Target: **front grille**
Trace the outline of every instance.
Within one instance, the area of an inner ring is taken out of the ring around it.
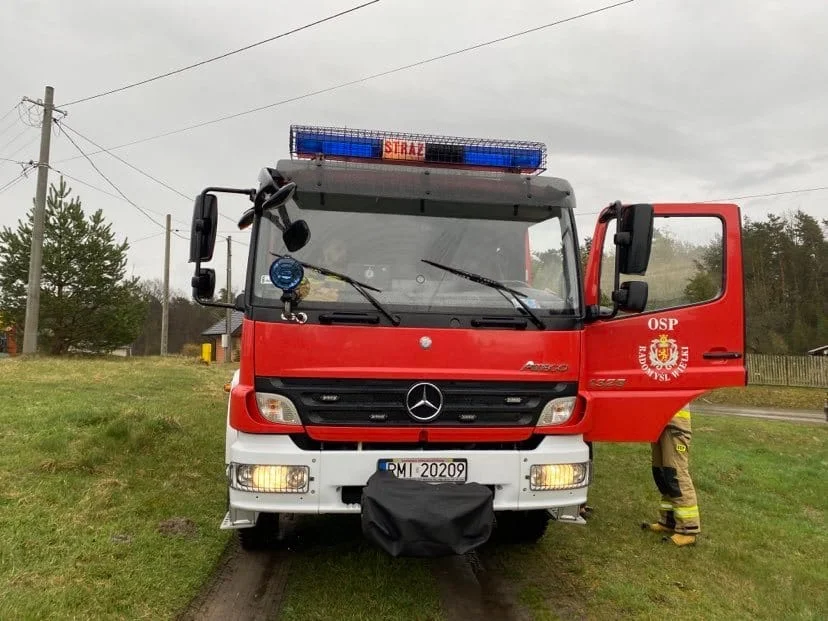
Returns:
[[[450,426],[481,427],[504,426],[515,427],[534,426],[544,405],[552,398],[577,394],[577,384],[573,382],[503,382],[420,380],[404,380],[267,378],[259,377],[255,381],[256,391],[282,393],[294,402],[304,425],[383,426]],[[433,383],[443,394],[443,409],[434,421],[426,423],[413,419],[406,409],[405,400],[410,387],[422,381]]]

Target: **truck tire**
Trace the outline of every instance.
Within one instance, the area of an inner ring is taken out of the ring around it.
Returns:
[[[496,513],[496,539],[502,542],[518,544],[538,542],[545,534],[550,517],[546,510],[532,510],[528,511],[502,511]]]
[[[277,540],[279,532],[279,514],[265,513],[260,513],[255,526],[247,528],[242,528],[237,531],[240,544],[243,549],[247,551],[252,551],[265,549],[271,547]]]

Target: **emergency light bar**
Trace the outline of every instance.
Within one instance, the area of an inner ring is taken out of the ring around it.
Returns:
[[[377,163],[414,165],[436,165],[449,167],[496,170],[531,174],[542,172],[546,166],[546,145],[539,142],[528,142],[450,137],[444,136],[292,125],[290,132],[291,155],[303,159],[324,159],[370,161]]]

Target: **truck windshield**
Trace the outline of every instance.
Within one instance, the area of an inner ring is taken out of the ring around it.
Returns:
[[[269,269],[276,255],[287,254],[277,222],[286,214],[291,221],[306,219],[312,233],[308,245],[291,255],[305,262],[336,271],[381,290],[373,294],[382,305],[394,312],[471,314],[492,313],[515,313],[516,306],[495,290],[424,263],[421,258],[483,275],[527,295],[523,300],[541,316],[580,314],[573,222],[570,210],[554,208],[529,214],[534,220],[522,220],[519,211],[508,205],[430,204],[415,210],[401,204],[395,214],[395,200],[353,201],[341,196],[327,199],[323,207],[305,208],[301,197],[288,202],[281,214],[261,218],[258,227],[252,276],[253,304],[261,306],[280,306],[281,292],[270,282]],[[309,285],[301,302],[301,307],[364,311],[373,310],[369,302],[350,286],[340,280],[306,270]]]

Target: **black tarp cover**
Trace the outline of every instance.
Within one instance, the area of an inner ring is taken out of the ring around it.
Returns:
[[[446,483],[434,484],[397,478],[388,472],[378,471],[369,479],[362,496],[362,529],[365,537],[394,557],[407,556],[428,557],[467,553],[486,542],[491,535],[494,523],[493,494],[488,487],[475,483]]]

